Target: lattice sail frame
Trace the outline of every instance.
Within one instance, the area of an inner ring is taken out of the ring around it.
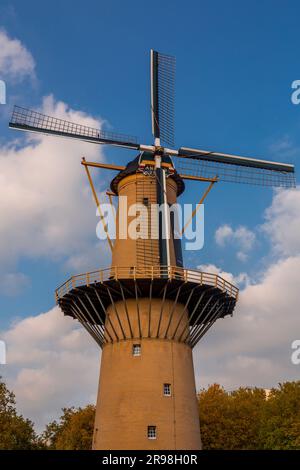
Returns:
[[[190,176],[195,178],[218,178],[218,181],[266,186],[288,188],[295,187],[296,183],[294,172],[288,172],[276,170],[260,168],[249,167],[226,163],[217,162],[212,160],[204,159],[183,158],[179,156],[174,156],[173,158],[177,170],[183,178],[186,176]]]
[[[136,137],[134,136],[111,132],[105,131],[58,118],[46,115],[36,111],[18,106],[14,106],[13,112],[9,126],[15,128],[22,130],[34,132],[39,132],[47,134],[53,134],[57,136],[76,138],[90,142],[112,144],[120,144],[120,146],[127,147],[135,149],[139,148]]]
[[[152,50],[151,53],[151,98],[152,130],[154,137],[159,138],[164,142],[172,146],[174,145],[174,117],[175,95],[175,75],[176,61],[175,57],[157,52]]]

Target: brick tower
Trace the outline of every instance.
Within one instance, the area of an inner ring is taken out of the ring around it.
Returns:
[[[195,450],[201,448],[198,408],[195,385],[192,351],[193,347],[217,318],[233,313],[238,289],[216,275],[182,268],[180,240],[174,239],[172,229],[167,241],[170,264],[161,265],[161,236],[153,237],[149,231],[158,231],[159,220],[151,215],[150,206],[159,202],[159,192],[155,172],[144,171],[148,162],[151,166],[151,156],[141,154],[112,180],[111,189],[116,196],[125,198],[128,208],[133,204],[145,205],[147,221],[142,238],[119,238],[117,221],[117,235],[112,252],[112,263],[111,268],[73,277],[57,290],[57,300],[64,313],[78,319],[102,348],[102,355],[93,444],[93,449],[188,449]],[[161,165],[168,175],[165,185],[168,205],[174,204],[184,189],[184,183],[173,167],[171,159],[162,159]],[[128,226],[132,221],[134,217],[128,217]]]

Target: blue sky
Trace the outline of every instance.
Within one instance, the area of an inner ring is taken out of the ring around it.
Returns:
[[[30,107],[39,106],[42,97],[51,93],[74,109],[105,118],[107,128],[139,136],[140,142],[152,142],[149,105],[149,49],[153,48],[177,56],[176,93],[176,145],[191,146],[285,161],[296,162],[297,156],[293,149],[299,145],[300,108],[291,104],[291,82],[299,76],[297,50],[300,43],[298,22],[300,7],[297,2],[265,1],[244,2],[232,1],[145,2],[53,1],[49,9],[31,0],[24,1],[1,2],[1,25],[11,37],[17,37],[32,54],[36,63],[36,80],[34,84],[27,80],[20,84],[7,83],[9,105],[16,99],[18,104]],[[235,272],[246,269],[251,272],[261,269],[261,258],[266,255],[265,239],[261,237],[246,264],[238,262],[229,248],[225,250],[215,246],[214,235],[216,228],[223,224],[244,225],[252,229],[263,222],[264,209],[271,204],[272,190],[263,188],[219,183],[209,196],[206,206],[205,247],[197,256],[185,254],[186,264],[192,267],[201,263],[221,265],[226,271]],[[30,285],[19,296],[1,297],[2,322],[14,316],[36,313],[49,308],[53,303],[53,290],[69,273],[63,272],[59,262],[54,263],[44,259],[29,259],[25,256],[18,260],[18,269],[31,278]],[[204,187],[196,182],[188,185],[183,201],[197,201]],[[124,155],[120,150],[104,149],[107,159],[114,162],[123,161],[134,153]],[[2,142],[16,137],[14,132],[7,129],[7,114],[1,118],[0,129]],[[275,147],[287,139],[288,146],[281,154]],[[102,264],[99,258],[91,269]]]

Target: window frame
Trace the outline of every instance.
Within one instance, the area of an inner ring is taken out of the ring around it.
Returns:
[[[172,388],[170,383],[164,383],[163,386],[163,396],[167,397],[171,397],[172,395]],[[168,388],[169,393],[166,393],[166,389]]]
[[[148,440],[156,440],[157,438],[157,427],[154,425],[148,425],[147,430],[147,436]],[[151,434],[153,431],[153,436],[151,436]]]
[[[136,343],[132,345],[132,355],[133,357],[137,357],[141,356],[141,345],[140,343]],[[137,350],[138,350],[138,353],[134,352]]]

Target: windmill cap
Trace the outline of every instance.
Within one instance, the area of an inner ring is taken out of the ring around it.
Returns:
[[[144,152],[139,154],[131,161],[127,164],[125,169],[120,171],[112,180],[110,186],[111,190],[118,196],[118,186],[120,181],[124,178],[130,175],[137,173],[139,168],[140,157],[143,155],[147,158],[148,152]],[[177,186],[177,196],[181,195],[184,191],[185,187],[184,181],[178,173],[174,167],[174,173],[168,177],[172,178],[176,182]],[[149,153],[149,160],[153,158],[153,154]]]

